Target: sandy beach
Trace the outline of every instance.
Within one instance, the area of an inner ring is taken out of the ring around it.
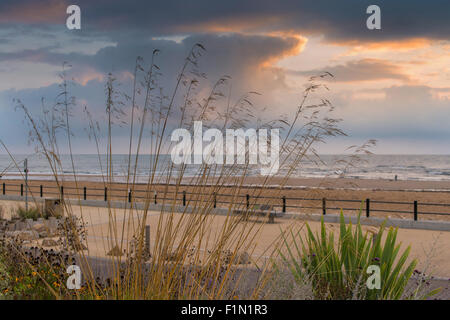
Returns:
[[[450,232],[398,229],[398,241],[402,243],[402,248],[406,250],[406,246],[411,246],[410,260],[414,258],[418,259],[417,269],[441,277],[448,277],[450,273]],[[129,223],[128,215],[126,219],[124,209],[113,209],[114,215],[117,222],[116,229],[116,236],[114,236],[109,221],[108,209],[103,207],[86,207],[72,206],[73,213],[81,217],[81,210],[85,222],[87,222],[87,240],[90,256],[101,257],[107,257],[106,253],[111,249],[112,239],[121,239],[123,222]],[[255,239],[256,247],[246,248],[255,262],[262,263],[268,257],[282,231],[290,229],[299,230],[302,235],[305,231],[304,222],[294,219],[277,219],[276,224],[257,224],[256,227],[261,227],[260,231],[251,233],[257,234]],[[203,248],[204,253],[215,245],[219,232],[227,217],[214,215],[210,217],[207,240]],[[146,220],[146,225],[150,225],[151,231],[151,247],[154,246],[157,228],[161,213],[156,211],[149,211]],[[0,204],[6,208],[14,208],[22,202],[0,200]],[[123,239],[124,247],[132,238],[133,232],[126,226]],[[319,222],[307,221],[313,231],[319,230],[320,226]],[[338,234],[338,224],[327,223],[327,228]],[[241,223],[238,229],[236,229],[236,234],[240,233],[241,229],[251,226],[251,221],[249,224]],[[137,210],[135,216],[131,221],[132,226],[138,217],[142,217],[142,211]],[[175,223],[180,219],[181,214],[175,212],[173,216]],[[363,226],[363,230],[374,229],[369,226]]]

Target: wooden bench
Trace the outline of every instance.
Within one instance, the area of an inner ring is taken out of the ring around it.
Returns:
[[[275,221],[275,217],[280,217],[284,215],[284,213],[277,212],[273,209],[273,205],[256,205],[252,208],[254,209],[239,210],[237,209],[233,210],[233,214],[236,215],[241,215],[243,216],[243,220],[248,220],[250,216],[254,215],[255,216],[267,216],[268,218],[268,223],[274,223]]]

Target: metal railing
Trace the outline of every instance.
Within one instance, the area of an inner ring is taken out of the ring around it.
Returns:
[[[368,217],[375,213],[411,214],[416,222],[420,215],[450,216],[450,212],[442,212],[450,207],[449,203],[432,203],[415,200],[411,202],[401,201],[390,201],[374,200],[369,198],[360,200],[350,199],[312,198],[262,195],[256,196],[249,194],[212,193],[190,192],[185,190],[177,191],[164,191],[162,197],[155,191],[151,191],[138,189],[128,190],[124,188],[99,188],[82,186],[78,188],[69,186],[29,185],[26,189],[25,184],[10,184],[3,182],[1,187],[3,195],[20,193],[20,196],[24,196],[25,190],[28,189],[32,197],[56,196],[60,198],[87,200],[103,198],[104,201],[115,199],[122,199],[129,202],[143,200],[149,200],[156,204],[163,201],[176,201],[185,206],[199,201],[204,202],[206,196],[214,208],[237,202],[249,209],[262,204],[270,203],[274,208],[278,208],[285,214],[289,209],[300,210],[316,210],[325,215],[330,211],[350,210],[361,211]],[[387,206],[403,206],[403,209],[386,208]],[[352,203],[360,206],[348,206]],[[385,206],[385,208],[378,206],[377,205]]]

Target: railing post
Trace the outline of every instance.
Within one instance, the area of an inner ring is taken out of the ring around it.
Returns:
[[[246,194],[246,207],[248,210],[250,205],[249,201],[250,197],[249,194]]]
[[[6,193],[6,185],[7,184],[3,183],[3,195],[7,194]]]
[[[217,204],[216,201],[216,192],[214,192],[213,195],[213,206],[215,209]]]
[[[154,197],[154,203],[156,206],[157,202],[157,193],[155,190]]]
[[[87,189],[85,186],[83,189],[83,196],[84,200],[87,200]]]
[[[60,187],[61,193],[61,197],[63,200],[64,196],[64,187],[62,186]]]
[[[186,206],[186,191],[183,191],[183,206]]]
[[[132,195],[131,188],[128,192],[128,202],[131,203]]]
[[[370,215],[370,199],[366,199],[366,217],[369,217]]]
[[[418,219],[418,201],[414,201],[414,221],[417,221]]]
[[[40,196],[42,199],[43,195],[43,185],[40,185]]]
[[[282,199],[282,212],[285,213],[286,211],[286,196],[283,196]]]
[[[108,189],[109,188],[105,187],[104,192],[104,201],[107,201],[107,193]]]
[[[23,196],[23,184],[21,184],[20,193],[21,196]]]
[[[326,197],[322,198],[322,209],[323,215],[326,215],[326,198],[324,198]]]
[[[146,225],[145,228],[145,251],[146,253],[150,253],[150,225]]]

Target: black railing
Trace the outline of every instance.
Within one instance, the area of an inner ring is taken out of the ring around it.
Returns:
[[[101,199],[105,201],[123,198],[130,203],[134,201],[146,200],[151,201],[153,197],[154,204],[166,201],[177,201],[184,206],[197,202],[205,202],[205,198],[198,197],[207,197],[215,209],[219,205],[227,205],[233,202],[242,204],[247,209],[264,204],[269,204],[285,213],[290,209],[297,211],[304,209],[321,211],[324,216],[330,211],[365,211],[365,216],[369,218],[375,213],[411,214],[413,219],[417,221],[419,215],[450,216],[448,212],[430,210],[430,208],[450,208],[450,203],[429,203],[416,200],[411,202],[401,201],[388,201],[376,200],[368,198],[364,200],[346,199],[291,197],[285,195],[275,196],[242,194],[189,192],[185,190],[176,192],[167,190],[163,192],[163,196],[158,196],[156,191],[136,189],[131,190],[108,188],[83,187],[80,193],[76,187],[66,186],[33,185],[28,185],[28,190],[33,197],[37,194],[41,197],[55,196],[61,198],[86,200],[91,199]],[[2,195],[19,194],[23,197],[26,186],[22,184],[14,184],[2,183]],[[403,210],[376,207],[378,205],[403,206]],[[351,207],[347,203],[357,203],[361,206]],[[429,211],[419,211],[419,208],[425,208]],[[39,189],[32,193],[35,188]]]

